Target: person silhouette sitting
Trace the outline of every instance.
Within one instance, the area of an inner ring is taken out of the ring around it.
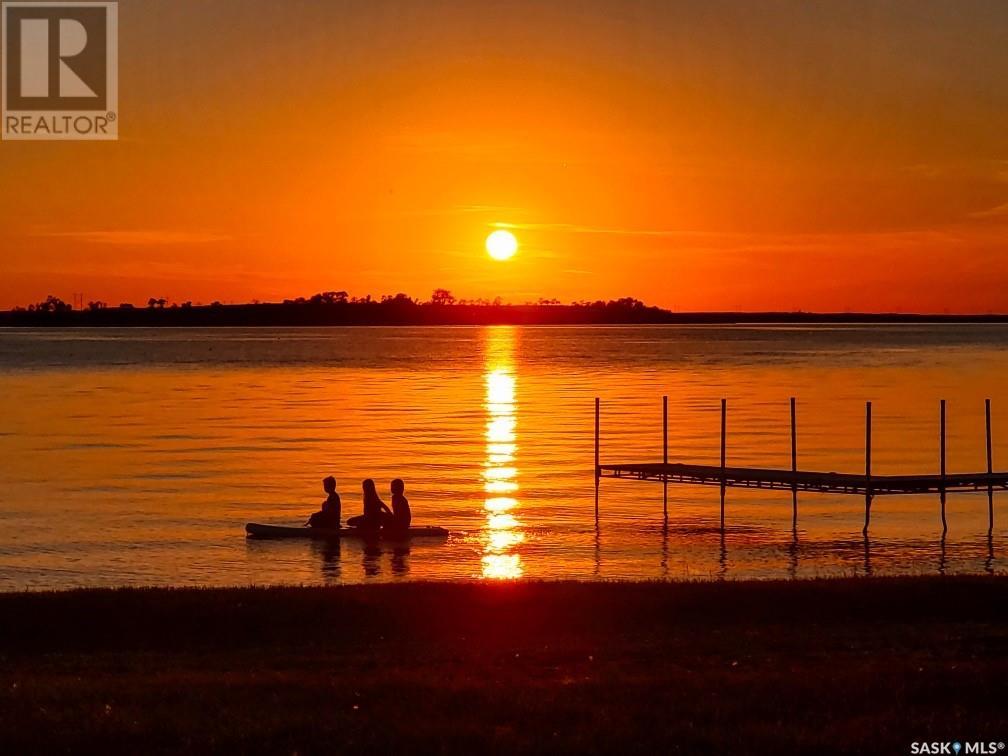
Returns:
[[[383,527],[399,531],[405,531],[409,529],[411,521],[411,511],[409,503],[404,494],[404,482],[397,478],[392,481],[390,486],[392,497],[392,513],[391,517],[386,517],[386,521]]]
[[[341,528],[341,502],[340,497],[336,490],[336,479],[332,476],[328,476],[323,481],[323,488],[327,495],[327,499],[323,502],[321,510],[312,514],[307,523],[308,527],[337,529]]]
[[[377,530],[381,527],[386,517],[392,517],[392,512],[378,496],[374,481],[366,478],[362,483],[363,497],[363,514],[348,519],[347,525],[351,527],[357,527]]]

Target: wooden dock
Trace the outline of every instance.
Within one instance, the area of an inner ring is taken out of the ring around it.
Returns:
[[[738,487],[744,488],[858,495],[939,494],[943,491],[986,491],[991,487],[1002,490],[1008,489],[1008,473],[959,473],[945,475],[893,475],[868,477],[864,475],[832,472],[796,471],[759,468],[726,467],[676,463],[600,464],[599,477],[632,479],[696,485]]]
[[[986,429],[986,471],[971,473],[946,473],[946,401],[940,401],[940,439],[939,472],[915,475],[873,475],[872,470],[872,404],[867,401],[865,420],[865,473],[802,471],[797,466],[796,400],[791,397],[791,469],[780,469],[728,466],[726,462],[727,400],[721,399],[721,445],[720,466],[668,462],[668,396],[662,401],[663,458],[662,462],[629,462],[603,465],[600,461],[600,399],[595,399],[595,519],[599,520],[599,485],[602,478],[663,482],[665,523],[668,521],[668,484],[719,486],[721,493],[721,530],[725,528],[725,493],[727,488],[740,488],[791,491],[793,506],[792,527],[797,530],[799,492],[853,495],[864,496],[865,512],[863,533],[867,536],[873,499],[878,496],[934,494],[939,495],[942,532],[947,533],[946,500],[949,492],[986,492],[988,497],[988,537],[992,538],[994,518],[993,495],[995,490],[1008,490],[1008,472],[993,472],[990,400],[985,401]]]

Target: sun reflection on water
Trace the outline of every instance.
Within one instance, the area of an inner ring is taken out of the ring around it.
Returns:
[[[485,368],[486,454],[483,475],[485,497],[486,527],[483,543],[482,573],[485,578],[510,579],[521,577],[524,570],[517,548],[524,540],[524,534],[515,513],[518,507],[517,497],[504,495],[518,492],[518,468],[515,463],[518,449],[516,427],[516,381],[513,361],[515,333],[512,327],[491,328],[487,335],[486,362]]]

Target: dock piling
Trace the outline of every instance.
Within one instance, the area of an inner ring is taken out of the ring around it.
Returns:
[[[946,501],[947,497],[946,490],[946,399],[940,400],[940,475],[941,479],[940,492],[942,532],[944,537],[948,529],[946,515]]]
[[[869,400],[866,404],[865,476],[866,480],[865,497],[865,515],[863,531],[863,535],[867,538],[870,521],[871,507],[873,494],[871,483],[871,442],[872,420],[872,404]]]
[[[724,532],[725,526],[725,507],[726,475],[725,471],[726,465],[726,398],[721,398],[721,438],[720,455],[721,475],[720,498],[720,527],[722,532]]]
[[[664,395],[662,400],[663,408],[663,464],[668,465],[668,396]],[[668,484],[667,475],[663,479],[663,507],[664,523],[667,527],[668,521]]]
[[[991,412],[991,401],[988,397],[985,402],[986,436],[986,448],[987,470],[988,475],[993,475],[992,453]],[[988,538],[992,537],[993,533],[994,514],[993,503],[993,484],[989,479],[987,488],[988,498],[988,509],[989,521]]]
[[[600,463],[600,397],[595,397],[595,435],[594,439],[595,443],[595,468],[594,472],[595,478],[595,522],[597,527],[599,523],[599,490],[601,474]]]
[[[791,441],[791,468],[792,472],[797,472],[796,420],[796,398],[791,396],[790,401]],[[795,482],[792,486],[793,519],[792,524],[794,533],[797,533],[797,483]]]

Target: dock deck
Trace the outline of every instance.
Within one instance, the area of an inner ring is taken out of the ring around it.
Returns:
[[[598,465],[598,477],[631,479],[686,484],[826,493],[865,495],[926,494],[962,491],[987,491],[993,489],[1008,490],[1008,472],[907,475],[890,475],[870,476],[846,473],[780,470],[776,469],[671,463],[627,463]]]
[[[668,523],[668,483],[720,487],[720,520],[722,533],[725,527],[725,493],[728,488],[786,490],[792,493],[792,527],[797,534],[798,492],[859,495],[865,498],[864,534],[867,538],[873,499],[878,496],[895,495],[938,494],[940,502],[940,514],[943,537],[948,530],[946,511],[947,493],[986,491],[988,500],[988,538],[994,538],[994,490],[1008,490],[1008,472],[995,472],[993,468],[993,448],[990,399],[985,399],[986,472],[947,474],[946,461],[946,400],[941,400],[939,406],[939,474],[872,475],[872,405],[869,400],[865,406],[865,474],[809,471],[798,470],[796,407],[796,398],[790,398],[791,469],[782,469],[730,466],[726,465],[727,400],[722,398],[720,404],[720,465],[669,463],[668,426],[668,396],[662,396],[662,462],[642,463],[600,464],[600,398],[595,397],[595,522],[599,523],[599,483],[602,478],[608,478],[662,482],[664,487],[663,504],[664,521]]]

